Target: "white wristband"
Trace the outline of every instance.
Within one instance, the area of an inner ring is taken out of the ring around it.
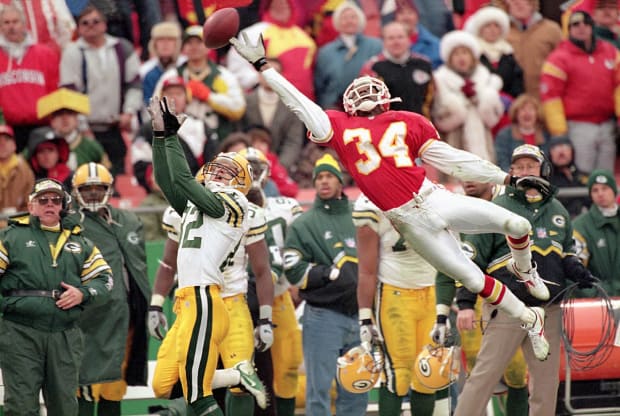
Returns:
[[[361,320],[368,319],[372,319],[372,309],[370,308],[360,308],[358,314],[358,319]]]
[[[436,307],[436,314],[439,315],[443,315],[448,316],[450,313],[450,307],[449,305],[441,304],[437,304]]]
[[[153,306],[157,306],[162,307],[165,301],[165,297],[159,294],[153,294],[151,300],[150,305]]]
[[[268,319],[270,322],[272,319],[272,306],[268,305],[261,305],[259,308],[259,319]]]

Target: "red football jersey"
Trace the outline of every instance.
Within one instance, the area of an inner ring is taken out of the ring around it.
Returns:
[[[330,119],[334,135],[328,144],[335,149],[341,161],[364,194],[381,209],[385,211],[402,205],[411,200],[414,193],[417,193],[426,175],[425,170],[415,164],[421,148],[430,139],[438,139],[439,135],[432,123],[419,114],[403,111],[388,111],[373,117],[356,117],[340,111],[328,110],[326,112]]]

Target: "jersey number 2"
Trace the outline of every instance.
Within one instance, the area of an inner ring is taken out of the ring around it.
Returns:
[[[370,129],[365,128],[347,129],[343,131],[343,141],[345,145],[355,141],[358,152],[366,159],[361,158],[355,164],[357,169],[361,174],[368,175],[378,168],[384,158],[393,158],[396,167],[412,167],[414,163],[409,154],[409,149],[405,141],[407,130],[406,122],[391,122],[384,132],[376,148],[373,143]]]

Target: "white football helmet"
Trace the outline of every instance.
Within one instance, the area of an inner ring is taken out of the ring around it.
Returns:
[[[401,102],[402,100],[398,97],[392,98],[388,88],[381,80],[370,76],[363,76],[353,80],[343,94],[343,109],[350,115],[355,116],[359,112],[371,112],[375,107],[379,106],[383,112],[388,111],[391,102]]]

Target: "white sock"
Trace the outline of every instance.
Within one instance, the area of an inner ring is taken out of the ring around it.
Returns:
[[[215,372],[212,383],[212,388],[215,389],[224,387],[237,386],[240,382],[240,375],[237,369],[231,368],[226,369],[219,369]]]

